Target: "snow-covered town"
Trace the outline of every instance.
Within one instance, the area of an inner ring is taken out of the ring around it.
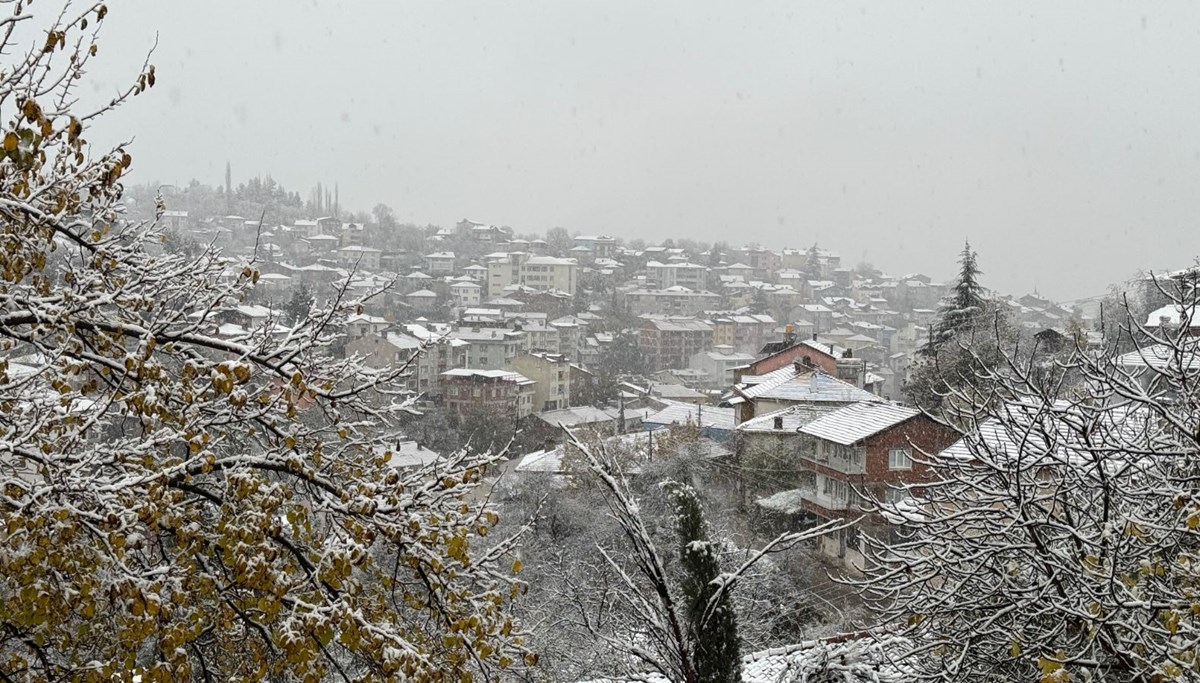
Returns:
[[[538,51],[495,39],[512,17],[455,7],[242,7],[220,45],[195,39],[213,15],[151,5],[132,12],[60,1],[52,13],[19,1],[3,5],[0,156],[0,681],[515,681],[560,683],[1200,682],[1200,232],[1188,227],[1200,206],[1161,174],[1088,191],[1086,226],[1063,227],[1058,212],[1090,177],[1075,163],[1013,173],[995,144],[1016,130],[956,128],[971,117],[927,108],[924,76],[888,110],[888,124],[937,114],[943,126],[914,138],[889,127],[889,146],[953,144],[954,154],[921,156],[901,179],[904,154],[861,147],[839,124],[874,111],[867,99],[895,85],[859,83],[847,73],[901,74],[892,59],[810,67],[809,86],[861,89],[862,99],[832,97],[826,124],[855,171],[804,166],[820,144],[791,145],[792,129],[759,124],[791,111],[776,83],[803,59],[773,52],[766,35],[809,35],[821,55],[844,23],[892,45],[866,8],[719,8],[698,0],[699,25],[680,10],[572,7],[591,22],[516,7],[514,15],[571,38]],[[1048,103],[1044,132],[1021,132],[1021,157],[1060,158],[1075,142],[1049,133],[1066,120]],[[1147,123],[1118,164],[1090,150],[1087,168],[1121,166],[1178,146]],[[654,106],[683,109],[760,152],[751,162]],[[98,56],[105,29],[119,56],[148,30],[156,45],[118,78]],[[1171,49],[1187,49],[1172,22],[1103,9]],[[321,68],[347,50],[368,50],[381,67],[329,77]],[[712,36],[728,37],[748,75],[684,68],[724,54]],[[344,37],[405,18],[402,45]],[[999,172],[962,179],[955,155],[972,147]],[[427,68],[441,74],[428,92],[471,103],[460,111],[413,96]],[[579,84],[610,87],[610,80],[639,94],[602,105]],[[894,191],[929,174],[967,194]],[[615,139],[627,137],[620,173],[603,167]],[[726,77],[741,84],[728,101],[705,98]],[[837,20],[829,30],[793,26],[795,15]],[[555,121],[580,145],[564,163]],[[364,102],[403,91],[383,118]],[[329,91],[289,98],[293,78]],[[611,39],[646,51],[633,68]],[[976,57],[1008,75],[1014,56]],[[1054,86],[1043,97],[1077,104],[1073,90]],[[420,181],[391,165],[398,158],[429,173]],[[1190,120],[1179,136],[1200,149],[1200,130]],[[929,83],[959,83],[960,76],[933,69]],[[805,194],[826,173],[842,186]],[[668,30],[694,38],[674,54]],[[467,79],[456,58],[492,75]],[[422,131],[398,143],[390,124]],[[999,98],[963,90],[966,104]],[[916,21],[892,7],[886,23]]]

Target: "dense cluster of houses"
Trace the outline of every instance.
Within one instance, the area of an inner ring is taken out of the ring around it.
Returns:
[[[338,350],[379,368],[408,364],[406,386],[429,408],[468,417],[481,410],[506,415],[542,439],[543,447],[523,455],[516,471],[568,475],[564,427],[653,448],[655,432],[686,427],[703,439],[705,453],[730,465],[744,501],[767,526],[856,515],[864,497],[894,498],[923,475],[915,453],[944,449],[959,436],[896,400],[917,350],[925,343],[947,286],[919,273],[895,278],[868,269],[848,270],[837,254],[817,248],[774,251],[757,247],[697,252],[667,245],[635,249],[609,236],[575,236],[569,245],[516,237],[511,229],[464,219],[452,229],[429,229],[422,251],[389,248],[365,225],[321,217],[268,228],[236,216],[194,222],[181,212],[168,213],[172,227],[201,240],[256,254],[261,296],[230,313],[215,333],[236,338],[269,324],[285,326],[284,305],[303,289],[319,299],[335,285],[348,286],[352,294],[380,290],[359,314],[348,319]],[[1062,336],[1069,321],[1086,324],[1086,315],[1033,295],[1004,301],[1023,325]],[[645,371],[620,377],[619,391],[600,402],[589,392],[619,336],[629,339]],[[868,518],[857,528],[827,540],[825,550],[852,565],[858,557],[858,533],[888,534],[885,520]]]

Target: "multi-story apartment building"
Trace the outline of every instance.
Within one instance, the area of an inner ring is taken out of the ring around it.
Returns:
[[[425,349],[418,358],[418,390],[433,396],[442,395],[441,374],[453,368],[467,367],[467,360],[469,344],[462,340],[451,337],[448,326],[428,327],[417,324],[409,324],[404,327],[408,334],[425,344]]]
[[[757,354],[765,343],[773,339],[778,323],[768,314],[731,314],[715,316],[708,320],[714,329],[714,343],[718,345],[729,345],[740,353]]]
[[[518,356],[513,362],[513,369],[534,382],[533,410],[537,412],[562,409],[570,406],[571,373],[568,358],[564,355],[554,353],[534,352]]]
[[[692,356],[712,348],[712,327],[704,322],[689,318],[652,318],[644,321],[638,333],[639,347],[645,356],[652,371],[676,368],[686,368]]]
[[[489,298],[493,298],[503,296],[505,288],[514,285],[521,285],[540,290],[557,290],[572,296],[577,290],[578,266],[575,260],[545,256],[535,256],[525,252],[498,252],[485,257],[488,273],[487,281]]]
[[[347,267],[354,267],[371,271],[379,269],[382,251],[376,248],[359,245],[348,245],[337,249],[337,258],[340,265]]]
[[[656,283],[658,289],[667,289],[671,287],[680,286],[695,290],[705,289],[707,270],[705,266],[689,263],[663,263],[656,261],[649,261],[646,265],[647,277]]]
[[[719,295],[705,291],[695,291],[679,285],[666,289],[636,289],[625,293],[625,300],[631,311],[636,315],[654,314],[676,316],[695,316],[718,307],[722,301]]]
[[[463,308],[480,305],[483,287],[476,282],[472,281],[459,280],[452,282],[449,288],[449,292],[454,305]]]
[[[459,327],[452,333],[453,337],[468,344],[467,350],[466,367],[478,369],[490,369],[494,370],[509,369],[512,362],[523,349],[524,343],[524,333],[518,330],[503,328],[471,326],[473,327]]]
[[[712,350],[699,353],[692,356],[690,360],[689,367],[703,372],[706,377],[703,388],[710,389],[727,389],[734,384],[734,368],[748,364],[756,358],[752,355],[736,352],[732,346],[724,345],[716,345]]]
[[[427,272],[434,275],[454,273],[456,264],[456,255],[450,251],[436,252],[424,256],[424,266]]]
[[[928,474],[919,457],[920,453],[939,452],[954,443],[961,435],[923,415],[918,409],[887,402],[864,402],[851,405],[817,418],[799,427],[800,440],[798,465],[801,471],[800,502],[802,510],[822,521],[860,516],[865,505],[864,495],[876,500],[894,501],[909,494],[903,485],[919,485]],[[878,538],[887,538],[889,525],[880,515],[866,516],[859,525],[822,539],[821,548],[828,555],[843,558],[849,566],[864,566],[858,535],[864,532]]]
[[[458,368],[442,372],[443,396],[448,409],[461,415],[469,415],[476,410],[492,410],[509,414],[518,419],[531,415],[535,383],[518,373],[509,371]]]

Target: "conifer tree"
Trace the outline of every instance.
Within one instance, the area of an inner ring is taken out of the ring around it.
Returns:
[[[681,587],[683,592],[696,678],[699,683],[736,683],[741,679],[740,652],[736,616],[729,591],[718,594],[721,574],[716,544],[708,540],[708,528],[695,489],[685,484],[669,481],[662,485],[673,503],[681,564],[685,573]]]
[[[950,296],[944,301],[939,311],[939,318],[931,333],[929,342],[922,350],[927,355],[935,355],[941,345],[975,324],[987,307],[987,303],[983,295],[983,289],[977,280],[981,272],[978,266],[977,255],[966,241],[959,259],[960,268],[958,278]]]

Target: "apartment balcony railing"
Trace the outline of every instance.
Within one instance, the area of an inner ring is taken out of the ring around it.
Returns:
[[[850,475],[860,475],[865,473],[865,449],[856,449],[855,454],[849,457],[833,454],[823,454],[817,449],[807,449],[800,452],[800,456],[803,460],[824,466],[842,473]]]

